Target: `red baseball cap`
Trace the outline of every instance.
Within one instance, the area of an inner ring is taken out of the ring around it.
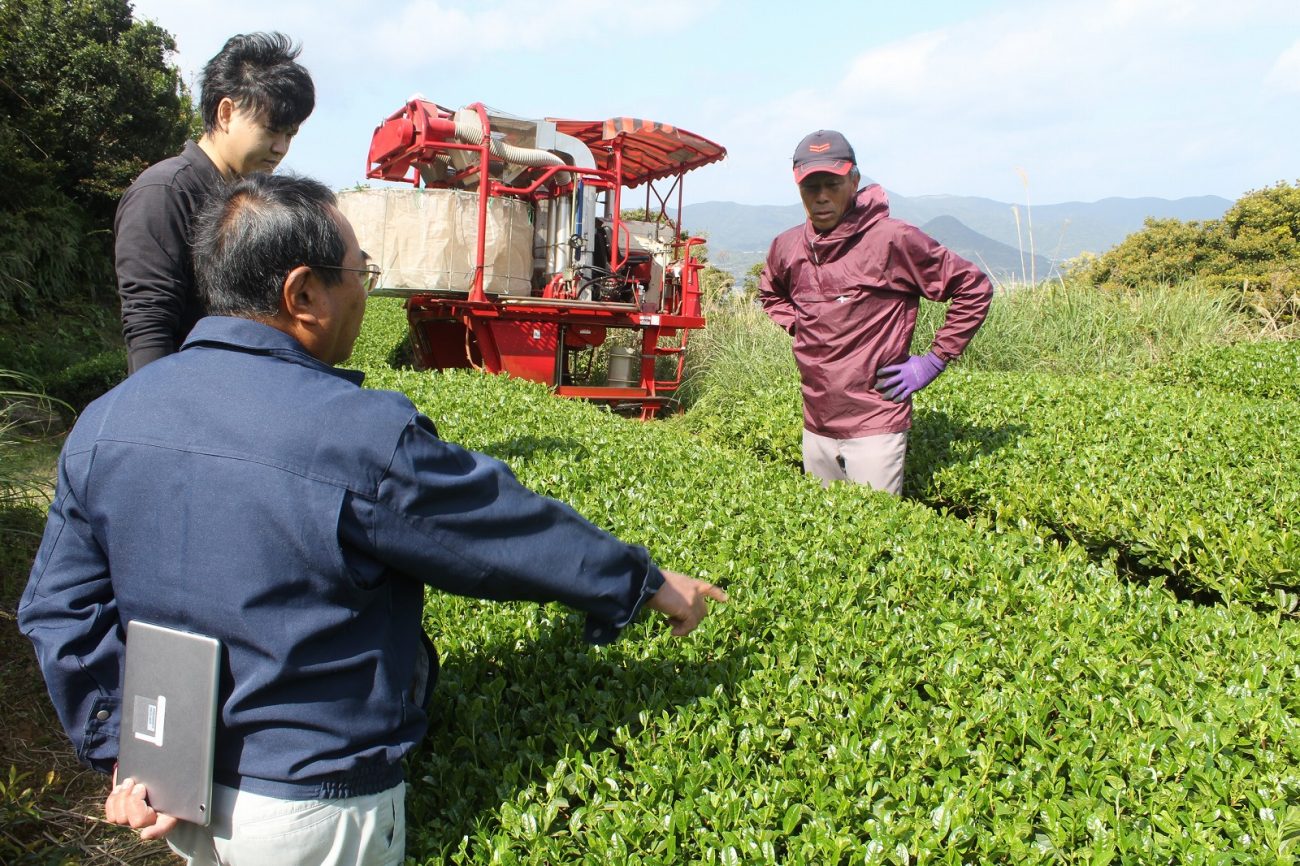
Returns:
[[[793,158],[793,169],[796,183],[801,182],[807,175],[817,172],[828,172],[842,176],[846,175],[855,167],[856,161],[854,150],[841,133],[829,130],[818,130],[804,137],[795,150]]]

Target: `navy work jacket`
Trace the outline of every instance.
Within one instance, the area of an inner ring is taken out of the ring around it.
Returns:
[[[125,622],[139,619],[210,635],[224,643],[215,778],[258,794],[293,799],[353,796],[385,789],[401,780],[400,760],[424,734],[427,718],[412,695],[425,585],[476,598],[557,601],[587,612],[587,639],[611,641],[664,581],[644,549],[621,542],[561,503],[525,490],[503,463],[439,439],[432,423],[401,394],[360,388],[362,374],[331,368],[308,355],[296,341],[274,328],[245,319],[212,317],[200,320],[179,352],[148,365],[88,407],[65,442],[47,528],[19,609],[20,626],[33,642],[56,709],[82,760],[104,771],[116,758]]]

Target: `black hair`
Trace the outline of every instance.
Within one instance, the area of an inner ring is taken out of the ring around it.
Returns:
[[[307,70],[295,61],[301,49],[282,33],[257,33],[234,35],[205,66],[200,81],[201,94],[200,105],[206,133],[216,131],[218,107],[224,98],[230,98],[236,107],[248,112],[271,129],[281,129],[299,125],[312,113],[315,103],[314,84]]]
[[[196,218],[193,245],[194,270],[199,294],[207,314],[255,318],[275,316],[279,310],[283,284],[290,271],[301,265],[341,265],[347,251],[335,209],[336,197],[328,187],[309,178],[288,174],[258,174],[250,175],[216,192]],[[344,273],[330,268],[321,268],[315,273],[329,287],[342,281]]]

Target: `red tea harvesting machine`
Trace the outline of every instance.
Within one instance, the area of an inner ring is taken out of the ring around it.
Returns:
[[[705,326],[700,304],[698,237],[684,237],[680,223],[683,175],[725,157],[725,149],[705,138],[664,123],[624,117],[598,121],[517,119],[476,103],[454,111],[417,96],[390,116],[375,129],[368,157],[366,178],[404,184],[346,191],[339,204],[353,224],[363,247],[384,270],[377,294],[404,297],[417,366],[427,369],[471,367],[545,383],[559,395],[597,401],[650,418],[668,406],[682,378],[685,348],[691,331]],[[645,187],[643,219],[624,219],[625,208],[641,206],[638,188]]]

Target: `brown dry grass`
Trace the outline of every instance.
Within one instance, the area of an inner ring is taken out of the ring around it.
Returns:
[[[4,707],[0,715],[0,861],[9,864],[61,864],[157,866],[177,863],[163,842],[143,843],[130,831],[102,821],[102,806],[108,779],[79,765],[50,703],[29,642],[18,630],[15,613],[39,540],[44,521],[44,503],[31,503],[0,509],[0,699]]]

